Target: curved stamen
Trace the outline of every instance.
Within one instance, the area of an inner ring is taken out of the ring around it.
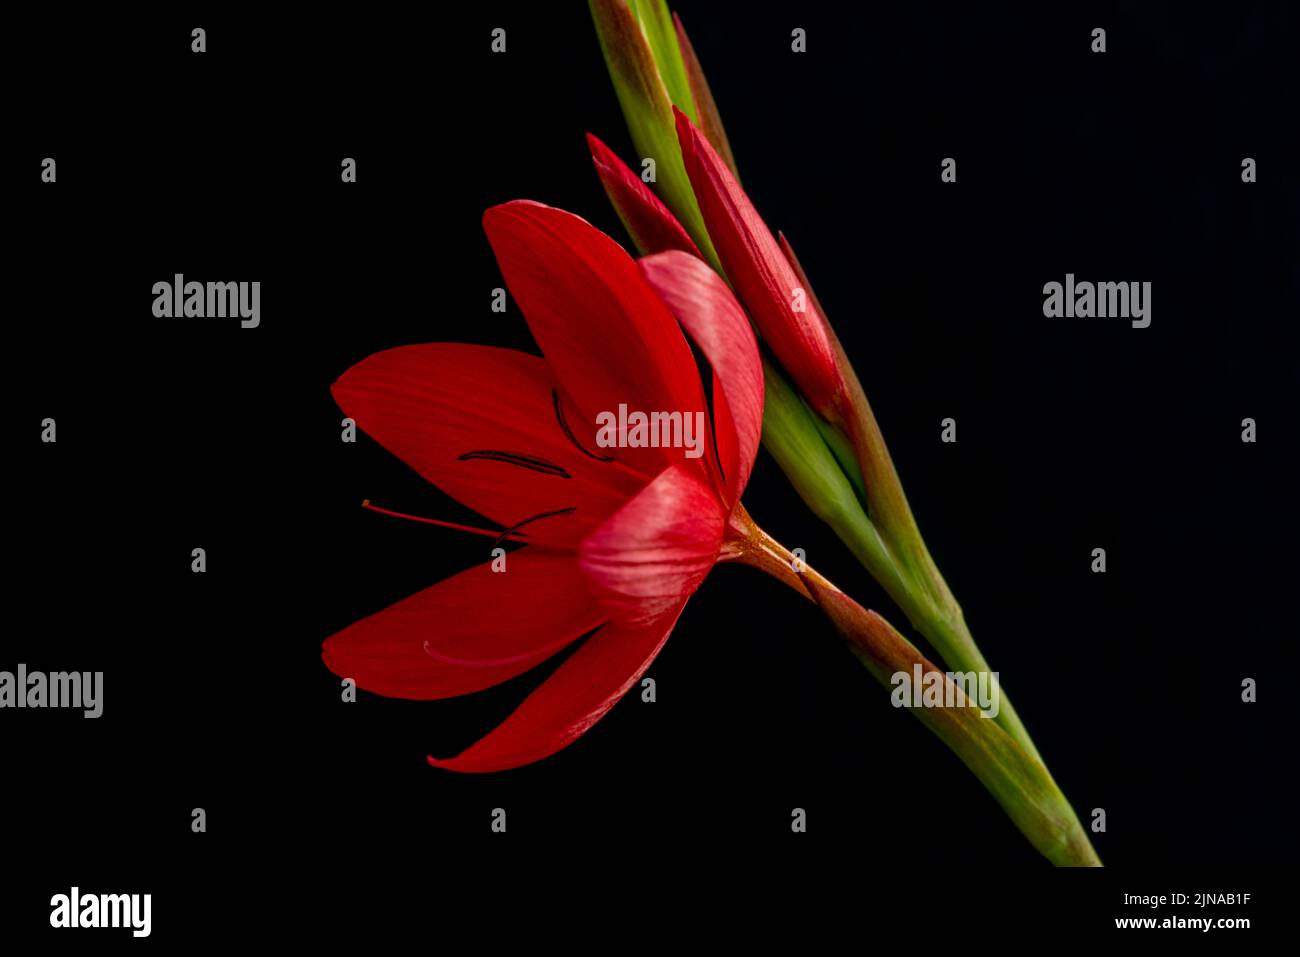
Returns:
[[[573,477],[566,469],[545,459],[527,454],[500,450],[476,450],[461,454],[457,460],[464,461],[479,459],[502,462],[535,471],[568,479]]]
[[[614,456],[594,453],[583,446],[579,441],[568,424],[563,412],[560,398],[557,389],[552,388],[553,405],[557,421],[565,435],[575,447],[584,454],[598,461],[609,462],[614,460]]]
[[[502,532],[493,544],[494,548],[507,538],[517,533],[520,528],[538,520],[560,515],[576,513],[576,507],[567,507],[560,509],[540,513],[525,519],[519,522]]]

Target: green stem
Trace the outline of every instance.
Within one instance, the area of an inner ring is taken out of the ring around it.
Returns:
[[[848,443],[838,431],[811,412],[778,370],[764,361],[766,395],[762,441],[807,504],[829,525],[905,614],[912,626],[925,636],[947,667],[955,672],[984,672],[997,681],[970,633],[960,608],[917,532],[910,540],[912,547],[891,545],[868,516],[861,473]],[[1040,772],[1045,792],[1060,793],[1041,755],[999,681],[999,711],[995,723]],[[1097,858],[1072,812],[1063,796],[1059,797],[1069,817],[1062,825],[1073,850],[1061,851],[1084,864]]]
[[[989,666],[970,633],[960,609],[933,563],[926,554],[929,574],[923,578],[931,587],[917,587],[915,575],[907,573],[866,515],[859,510],[840,515],[831,525],[841,539],[902,610],[912,625],[926,637],[944,662],[954,671],[986,672],[996,681]],[[996,721],[1032,756],[1042,762],[1041,756],[1009,698],[1001,690],[999,681],[1000,709]]]
[[[899,606],[913,626],[924,635],[951,670],[993,673],[969,631],[959,606],[917,532],[911,540],[915,545],[910,551],[891,546],[868,516],[866,488],[852,446],[840,431],[805,408],[806,417],[801,424],[814,427],[856,493],[860,509],[846,506],[841,496],[841,506],[824,518],[846,545]],[[1042,762],[1041,756],[1012,703],[999,687],[1001,705],[997,721],[1029,754]],[[789,474],[802,466],[791,462],[772,441],[767,446]]]
[[[973,706],[914,708],[912,713],[945,743],[986,787],[1025,836],[1051,862],[1059,866],[1102,866],[1075,812],[1035,751],[1026,750],[999,722],[985,720]],[[757,526],[738,503],[731,519],[724,557],[760,568],[816,602],[832,621],[870,674],[886,688],[893,688],[892,676],[899,672],[910,674],[915,666],[928,673],[939,670],[881,617],[860,607],[810,566],[795,560],[791,552]],[[1001,713],[1008,708],[1005,697],[1000,704]]]
[[[970,634],[964,619],[958,609],[955,619],[930,622],[918,628],[938,651],[946,664],[954,671],[967,671],[986,672],[997,685],[1000,698],[1000,708],[996,721],[1033,757],[1042,763],[1042,757],[1018,715],[1008,695],[1001,689],[1000,680],[991,669]]]

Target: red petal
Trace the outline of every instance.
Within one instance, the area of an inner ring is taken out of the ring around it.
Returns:
[[[639,251],[646,254],[672,249],[677,249],[699,256],[696,245],[666,206],[633,171],[629,168],[598,138],[588,132],[587,139],[593,162],[607,194],[619,217]]]
[[[825,323],[812,303],[811,290],[805,290],[768,229],[729,170],[707,140],[682,112],[676,111],[678,135],[686,168],[707,228],[726,273],[762,337],[812,405],[825,414],[845,392]],[[794,307],[799,289],[803,289],[803,310]]]
[[[660,650],[676,622],[684,602],[680,602],[660,618],[643,624],[609,623],[587,641],[540,686],[496,729],[455,758],[427,760],[434,766],[465,772],[492,772],[516,767],[542,759],[566,747],[592,727],[641,677]]]
[[[725,407],[715,399],[719,452],[726,477],[729,503],[738,500],[747,483],[760,442],[763,410],[763,375],[757,343],[747,317],[724,281],[701,260],[676,250],[640,259],[640,270],[700,348],[714,370],[725,397]]]
[[[630,256],[613,240],[573,214],[529,201],[516,201],[488,209],[483,222],[502,272],[556,378],[576,403],[575,430],[584,442],[596,434],[596,415],[617,412],[621,403],[631,412],[706,412],[702,386],[694,358],[676,321],[645,283]],[[611,450],[618,460],[653,476],[669,461],[681,461],[681,450],[654,448],[624,448]]]
[[[667,469],[581,544],[577,557],[601,602],[613,618],[645,622],[666,614],[700,585],[719,557],[727,512],[712,487],[695,471],[681,464]]]
[[[573,556],[526,548],[507,554],[505,572],[492,572],[490,563],[471,568],[357,622],[325,640],[322,656],[327,667],[339,677],[354,679],[360,688],[387,696],[427,700],[457,696],[490,687],[530,669],[600,624],[605,617],[595,604]]]
[[[616,463],[602,462],[583,453],[565,435],[557,419],[552,394],[555,382],[544,359],[511,350],[452,343],[405,346],[372,355],[344,373],[331,389],[338,404],[370,436],[448,494],[506,528],[535,515],[574,507],[576,512],[539,520],[523,529],[530,541],[573,546],[645,484],[645,477]],[[505,452],[530,457],[521,461],[474,455],[479,452]]]

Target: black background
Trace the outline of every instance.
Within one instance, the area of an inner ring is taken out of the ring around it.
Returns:
[[[508,906],[514,892],[584,896],[607,882],[656,882],[655,912],[671,911],[688,885],[799,894],[820,882],[885,895],[857,902],[864,923],[888,923],[980,902],[1005,930],[1048,913],[1086,931],[1121,915],[1120,891],[1255,890],[1297,852],[1292,808],[1296,546],[1298,160],[1295,133],[1297,15],[1280,6],[1093,5],[1050,14],[997,5],[968,9],[678,4],[710,79],[747,189],[769,224],[789,235],[866,386],[926,538],[977,638],[1081,818],[1104,807],[1109,829],[1094,839],[1108,875],[1054,877],[971,775],[857,666],[810,606],[748,568],[720,566],[690,604],[653,669],[658,702],[629,697],[574,746],[535,766],[484,777],[432,770],[424,756],[454,754],[498,723],[550,667],[470,698],[425,704],[362,695],[350,705],[318,657],[322,640],[352,622],[484,558],[483,540],[364,512],[360,500],[455,521],[475,518],[366,438],[343,445],[329,383],[365,355],[400,344],[451,339],[534,349],[522,316],[488,309],[499,275],[479,223],[487,206],[523,196],[572,210],[625,242],[584,151],[586,130],[635,160],[584,4],[483,5],[431,15],[322,12],[280,22],[185,10],[147,19],[48,16],[12,24],[5,192],[9,242],[4,394],[11,424],[8,620],[0,669],[105,671],[104,713],[4,711],[5,934],[48,930],[49,895],[69,889],[153,892],[155,939],[239,931],[230,914],[318,919],[329,934],[372,927],[368,901],[409,892],[433,920],[457,892]],[[904,619],[761,453],[746,505],[768,531],[901,627]],[[261,280],[262,325],[153,319],[151,285],[178,272],[199,280]],[[1153,323],[1044,319],[1041,286],[1070,272],[1080,279],[1151,281]],[[508,835],[489,832],[491,808],[508,809]],[[790,833],[790,808],[808,809],[808,834]],[[58,420],[57,445],[36,439],[44,416]],[[339,182],[341,157],[357,158],[358,183]],[[42,157],[58,159],[58,183],[40,183]],[[207,29],[208,53],[190,53],[191,27]],[[1242,678],[1259,681],[1259,703],[1240,703]],[[1107,28],[1108,52],[1089,52],[1092,27]],[[507,28],[508,54],[488,51],[495,26]],[[789,52],[794,26],[808,30],[808,53]],[[958,183],[940,183],[939,162],[957,159]],[[1089,572],[1092,548],[1107,549],[1107,574]],[[208,833],[190,833],[193,807],[207,809]],[[1259,182],[1241,183],[1242,157],[1256,158]],[[938,441],[945,416],[957,419],[958,443]],[[195,546],[207,549],[208,573],[189,572]],[[1245,416],[1258,421],[1258,443],[1239,441]]]

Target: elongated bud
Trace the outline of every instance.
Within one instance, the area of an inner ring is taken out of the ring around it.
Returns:
[[[941,672],[881,616],[860,606],[845,594],[828,588],[811,576],[805,576],[805,585],[849,646],[874,677],[888,688],[894,685],[894,676],[922,674],[926,681],[944,689],[940,701],[958,701],[962,704],[913,707],[911,713],[936,734],[977,776],[1019,828],[1041,853],[1058,866],[1101,866],[1077,816],[1043,765],[1031,756],[993,720],[984,717],[977,706],[958,694],[951,677]]]
[[[649,255],[669,250],[680,250],[696,256],[700,255],[697,247],[685,230],[663,203],[635,173],[628,167],[600,140],[592,134],[587,134],[587,141],[595,168],[610,201],[641,255]]]
[[[840,421],[839,412],[848,405],[848,391],[826,322],[767,227],[721,157],[687,115],[676,112],[677,131],[686,169],[706,225],[724,270],[763,339],[815,411],[832,421]]]

